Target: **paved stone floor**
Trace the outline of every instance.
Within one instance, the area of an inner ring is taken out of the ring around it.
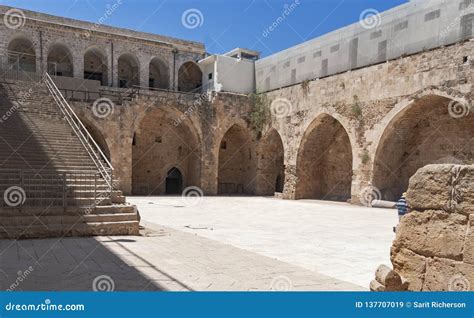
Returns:
[[[394,211],[363,208],[334,203],[311,201],[284,201],[266,198],[221,197],[205,198],[198,201],[176,197],[134,197],[129,200],[139,205],[144,228],[140,236],[44,239],[15,241],[11,240],[0,240],[0,288],[18,290],[90,290],[94,289],[135,290],[365,290],[378,263],[388,262],[389,248],[392,238],[391,227],[396,220]]]
[[[367,288],[377,266],[383,263],[390,265],[389,254],[394,234],[391,228],[399,221],[395,210],[368,208],[344,203],[310,200],[293,201],[259,197],[206,197],[194,201],[189,198],[173,197],[129,197],[129,201],[137,205],[143,220],[167,226],[180,231],[191,233],[285,262]]]

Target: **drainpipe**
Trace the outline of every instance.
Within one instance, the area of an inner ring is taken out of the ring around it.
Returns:
[[[43,41],[42,30],[39,31],[39,36],[40,54],[40,66],[41,74],[44,73],[44,68],[43,51]]]
[[[178,51],[176,48],[173,48],[172,52],[173,54],[173,84],[172,86],[173,90],[177,91],[176,82],[176,59]]]
[[[111,80],[109,80],[109,86],[112,87],[114,86],[115,79],[114,76],[114,49],[113,42],[111,42]]]

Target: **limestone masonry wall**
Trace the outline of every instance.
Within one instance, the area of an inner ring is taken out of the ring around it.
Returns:
[[[437,291],[474,290],[474,165],[459,165],[446,164],[442,165],[429,165],[417,171],[415,175],[411,177],[407,198],[412,211],[403,217],[397,229],[397,234],[391,250],[391,260],[395,271],[408,281],[408,290],[415,291]]]

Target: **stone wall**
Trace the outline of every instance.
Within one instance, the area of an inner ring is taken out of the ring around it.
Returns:
[[[408,281],[408,290],[419,291],[474,290],[474,165],[469,166],[444,164],[445,165],[429,165],[418,170],[415,175],[411,177],[407,198],[412,211],[403,217],[397,229],[397,234],[391,250],[391,260],[395,271]]]
[[[178,128],[167,125],[180,136],[184,137],[200,157],[199,169],[186,164],[184,170],[196,170],[200,180],[187,185],[200,186],[208,196],[219,193],[219,183],[238,184],[247,189],[245,193],[266,195],[279,188],[278,183],[284,180],[284,198],[307,198],[350,201],[354,203],[365,203],[374,196],[384,199],[395,199],[406,190],[409,177],[419,168],[431,163],[472,163],[474,159],[474,120],[472,84],[474,80],[473,40],[384,63],[263,94],[271,114],[261,129],[256,128],[251,119],[255,111],[252,99],[245,95],[219,92],[211,96],[184,94],[173,92],[144,92],[132,101],[116,106],[114,113],[100,119],[92,113],[92,103],[72,103],[77,112],[102,134],[110,151],[111,158],[126,193],[131,193],[133,174],[144,180],[151,174],[153,182],[162,182],[167,169],[179,165],[178,154],[183,145],[179,142],[168,143],[166,150],[158,153],[142,151],[141,164],[135,165],[133,138],[145,133],[151,141],[156,139],[160,125],[179,120]],[[236,156],[227,156],[221,147],[224,136],[230,141],[229,146],[236,150]],[[235,126],[243,138],[233,138],[229,130]]]

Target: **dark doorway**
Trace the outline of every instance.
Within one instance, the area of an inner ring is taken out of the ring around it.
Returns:
[[[180,171],[176,168],[175,167],[168,171],[166,181],[166,194],[181,194],[182,192],[182,175]]]
[[[284,180],[281,174],[280,174],[277,176],[275,188],[275,192],[280,193],[282,193],[284,188]]]

